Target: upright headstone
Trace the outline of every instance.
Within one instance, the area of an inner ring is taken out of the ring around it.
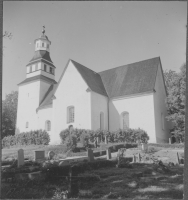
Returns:
[[[42,151],[36,150],[38,151],[33,151],[35,152],[34,155],[34,160],[36,161],[45,160],[45,151],[41,150]]]
[[[55,155],[54,151],[49,151],[48,154],[48,158],[49,160],[53,159],[53,158]]]
[[[109,147],[106,151],[107,159],[107,160],[111,159],[111,151]]]
[[[99,135],[97,138],[97,142],[99,145]]]
[[[177,163],[180,164],[180,161],[178,151],[177,154]]]
[[[18,167],[22,166],[23,164],[24,166],[24,150],[23,149],[19,149],[18,152]]]
[[[136,163],[136,157],[137,156],[133,155],[133,163]]]
[[[78,180],[77,175],[78,177],[78,171],[76,166],[72,166],[70,167],[69,176],[69,183],[68,188],[69,194],[69,198],[72,197],[76,197],[78,195],[79,191],[78,184]]]
[[[108,139],[106,135],[105,136],[105,144],[108,144]]]
[[[138,162],[141,162],[141,156],[139,152],[138,155]]]
[[[169,138],[169,144],[171,144],[171,138]]]
[[[94,161],[93,149],[92,151],[92,149],[88,149],[88,161]]]

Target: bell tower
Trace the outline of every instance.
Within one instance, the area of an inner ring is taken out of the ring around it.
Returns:
[[[35,76],[42,75],[49,78],[54,80],[55,78],[55,67],[50,57],[50,48],[51,42],[45,34],[45,26],[43,26],[42,35],[34,41],[35,49],[34,55],[33,57],[26,66],[26,78],[30,78]]]
[[[18,97],[17,120],[17,128],[18,132],[26,132],[32,130],[37,130],[39,126],[37,109],[40,105],[45,97],[45,96],[56,83],[55,78],[55,67],[50,57],[50,48],[51,42],[45,34],[45,27],[43,26],[42,34],[39,38],[34,41],[35,46],[35,50],[33,58],[29,62],[26,66],[26,79],[18,84],[18,89],[19,93]]]

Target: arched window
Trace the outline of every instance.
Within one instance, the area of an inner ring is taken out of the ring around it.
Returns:
[[[45,130],[47,131],[51,131],[51,123],[48,119],[45,123]]]
[[[26,122],[26,128],[30,127],[29,126],[29,122]]]
[[[122,113],[121,116],[121,128],[124,129],[128,129],[129,127],[129,113],[126,111]]]
[[[100,112],[100,129],[103,130],[104,130],[104,113],[102,112]]]
[[[74,106],[69,106],[67,109],[67,123],[73,123],[75,118],[75,113]]]

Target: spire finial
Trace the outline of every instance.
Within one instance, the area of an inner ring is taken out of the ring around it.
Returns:
[[[43,26],[43,31],[42,29],[43,36],[45,32],[45,26]]]

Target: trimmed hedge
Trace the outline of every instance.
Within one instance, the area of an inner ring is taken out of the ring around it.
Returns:
[[[48,133],[44,130],[35,130],[33,131],[25,132],[11,136],[4,137],[2,140],[2,146],[3,148],[12,146],[21,145],[33,145],[31,144],[38,145],[48,145],[50,141],[50,137]]]
[[[90,142],[94,142],[94,140],[97,136],[99,138],[101,142],[104,142],[105,140],[105,136],[107,136],[108,140],[108,142],[113,143],[127,142],[128,143],[135,143],[138,141],[142,142],[143,143],[147,143],[149,139],[149,137],[145,131],[141,129],[132,129],[122,130],[120,129],[116,131],[112,132],[111,132],[104,130],[99,130],[95,131],[83,129],[74,129],[74,132],[71,134],[73,135],[77,138],[77,142],[81,142],[80,141],[83,143],[86,142],[87,144],[88,139]],[[60,131],[60,136],[62,144],[63,144],[67,143],[69,134],[69,130],[67,129]]]

